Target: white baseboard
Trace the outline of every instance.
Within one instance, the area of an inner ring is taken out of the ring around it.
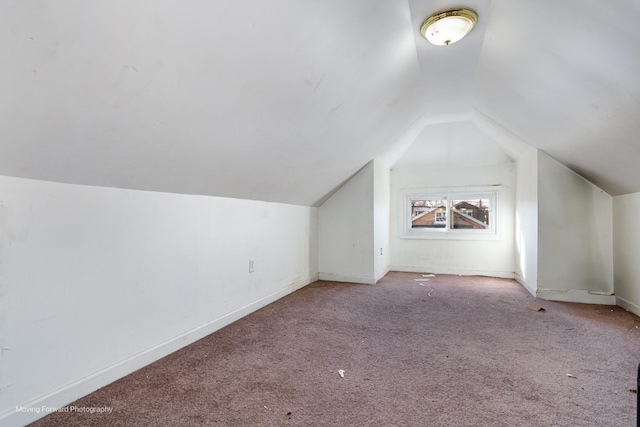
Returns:
[[[351,283],[368,284],[375,284],[377,281],[375,277],[371,276],[350,276],[328,273],[319,273],[319,280],[330,281]]]
[[[33,412],[17,410],[18,407],[10,409],[0,414],[0,425],[7,427],[18,426],[24,426],[48,415],[42,408],[61,408],[80,398],[168,355],[222,328],[279,299],[319,279],[316,273],[293,283],[278,291],[259,300],[172,338],[158,345],[141,352],[97,372],[23,404],[18,406],[24,408],[33,408]],[[36,408],[40,413],[36,413]]]
[[[389,267],[390,271],[422,273],[428,273],[454,275],[470,276],[471,275],[485,276],[501,278],[514,279],[515,276],[514,272],[493,271],[477,270],[446,269],[437,268],[435,269],[431,269],[423,267],[405,266],[397,266],[393,265]]]
[[[388,266],[387,268],[384,269],[382,273],[381,273],[375,277],[375,283],[376,283],[389,273],[390,270]]]
[[[532,296],[537,297],[537,292],[536,288],[535,288],[525,281],[520,275],[516,274],[515,275],[515,280],[529,292]]]
[[[561,290],[541,289],[539,288],[536,293],[536,296],[543,299],[553,301],[569,302],[589,304],[616,305],[616,299],[615,295],[611,293],[595,292],[584,290],[569,290],[571,291]]]
[[[319,273],[319,278],[320,280],[340,282],[350,283],[369,284],[375,284],[381,279],[389,272],[388,266],[384,271],[374,277],[364,276],[352,276],[342,275],[330,273]]]
[[[633,313],[638,316],[640,316],[640,306],[636,304],[631,302],[626,299],[619,296],[616,296],[616,304],[621,307],[628,311]]]

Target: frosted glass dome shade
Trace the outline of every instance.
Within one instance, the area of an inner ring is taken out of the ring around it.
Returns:
[[[435,45],[448,45],[459,41],[471,31],[477,21],[477,14],[472,9],[453,9],[436,13],[425,20],[420,29],[422,35],[430,42]]]

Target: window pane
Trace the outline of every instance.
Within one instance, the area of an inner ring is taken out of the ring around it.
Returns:
[[[447,221],[447,203],[446,199],[415,199],[411,201],[411,228],[445,228]]]
[[[449,205],[451,210],[450,217],[450,229],[466,229],[485,230],[489,228],[490,220],[489,214],[490,210],[490,199],[486,198],[479,198],[475,199],[459,199],[451,200]]]

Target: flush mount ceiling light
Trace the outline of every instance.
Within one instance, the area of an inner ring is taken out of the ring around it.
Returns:
[[[477,13],[470,9],[463,8],[459,9],[450,9],[438,12],[432,15],[423,22],[420,28],[421,34],[430,42],[435,45],[448,45],[457,42],[469,33],[473,28],[477,20]]]

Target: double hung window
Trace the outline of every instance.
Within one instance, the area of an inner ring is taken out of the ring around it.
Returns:
[[[403,200],[404,206],[404,233],[406,237],[412,237],[440,235],[442,238],[446,235],[488,235],[495,234],[496,226],[496,213],[497,191],[434,191],[424,190],[426,191],[405,192]]]

